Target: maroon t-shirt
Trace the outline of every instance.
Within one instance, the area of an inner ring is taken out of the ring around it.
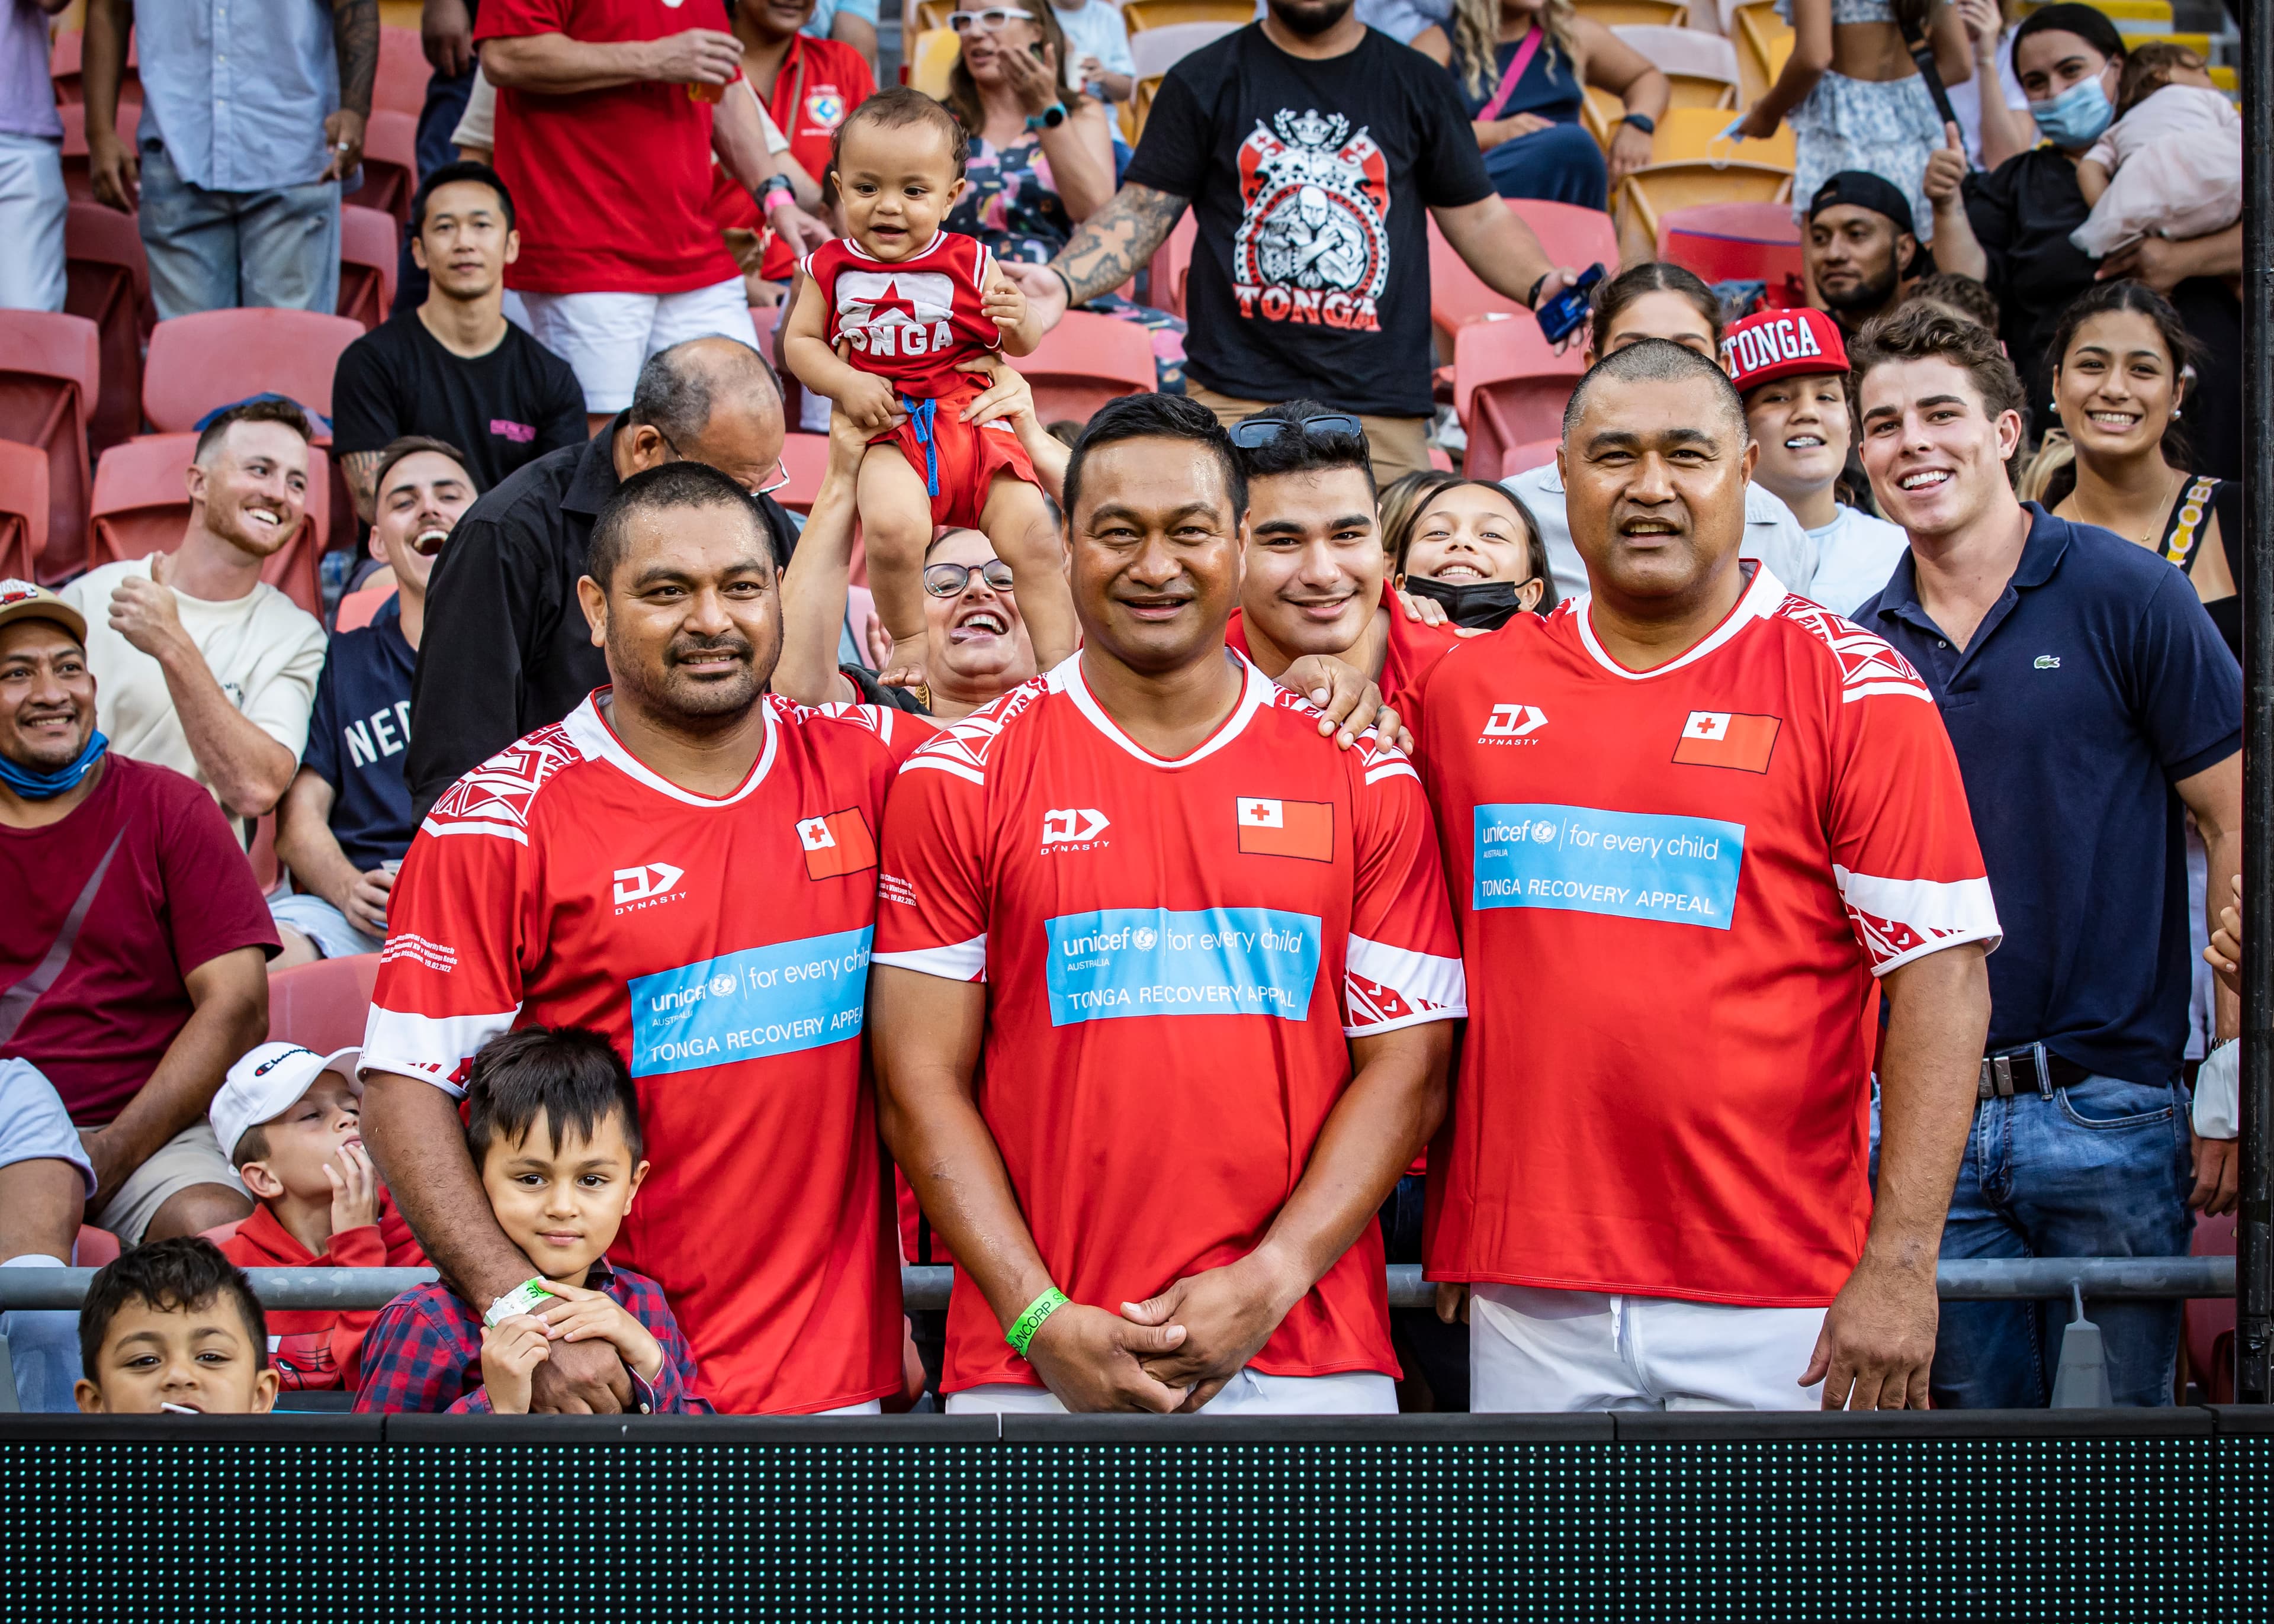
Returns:
[[[91,795],[60,823],[32,831],[0,825],[0,896],[8,898],[5,929],[0,930],[0,1058],[22,1058],[37,1067],[61,1094],[75,1124],[104,1124],[139,1090],[193,1011],[184,975],[224,953],[257,944],[275,952],[279,940],[261,892],[223,815],[207,793],[185,775],[111,754]]]

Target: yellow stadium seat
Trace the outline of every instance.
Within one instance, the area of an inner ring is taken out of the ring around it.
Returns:
[[[1734,11],[1728,38],[1737,49],[1740,75],[1739,106],[1750,108],[1774,80],[1790,54],[1796,36],[1792,28],[1778,17],[1771,0],[1756,0]]]
[[[923,31],[917,36],[915,49],[908,59],[908,84],[937,98],[945,98],[949,75],[960,58],[960,42],[952,30],[942,28]]]
[[[1182,23],[1221,21],[1244,25],[1254,20],[1256,11],[1251,0],[1126,0],[1121,10],[1126,28],[1133,34],[1145,28]]]
[[[2239,71],[2232,65],[2214,65],[2208,70],[2215,86],[2231,98],[2239,100]]]
[[[949,16],[957,7],[956,0],[919,0],[914,10],[917,33],[949,28]]]
[[[2121,26],[2127,22],[2159,25],[2168,27],[2172,19],[2172,9],[2168,0],[2083,0],[2093,9],[2100,11]],[[2035,11],[2038,6],[2029,5],[2024,11]]]
[[[1790,170],[1796,164],[1795,139],[1788,125],[1783,126],[1768,140],[1739,140],[1735,138],[1723,139],[1722,133],[1737,117],[1732,109],[1675,106],[1659,123],[1653,142],[1653,164],[1692,161],[1743,162]]]
[[[1125,138],[1133,147],[1141,140],[1145,123],[1154,100],[1164,76],[1156,74],[1138,80],[1133,88],[1131,101],[1122,109],[1121,120]]]
[[[1722,126],[1736,115],[1734,88],[1725,82],[1685,75],[1669,75],[1673,91],[1669,109],[1702,109],[1721,111]],[[1624,112],[1624,103],[1616,94],[1592,86],[1586,87],[1580,121],[1607,153]]]
[[[1678,160],[1653,163],[1629,175],[1614,195],[1614,213],[1618,223],[1623,263],[1635,263],[1654,258],[1660,217],[1669,211],[1704,204],[1788,201],[1793,177],[1788,169],[1743,162],[1724,163],[1702,160]]]
[[[1630,24],[1683,26],[1688,23],[1689,6],[1675,0],[1576,0],[1575,9],[1578,15],[1607,26]]]
[[[2122,34],[2127,49],[2135,49],[2150,43],[2168,42],[2192,51],[2208,64],[2212,53],[2211,36],[2205,33],[2157,31],[2151,33],[2135,33],[2127,31]]]
[[[414,30],[420,28],[424,9],[420,0],[381,0],[379,8],[382,26],[405,27]]]

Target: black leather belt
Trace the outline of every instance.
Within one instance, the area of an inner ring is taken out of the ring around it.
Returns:
[[[2050,1095],[2054,1089],[2074,1086],[2091,1075],[2088,1069],[2048,1050],[2041,1044],[1983,1058],[1979,1074],[1977,1101],[2033,1093]]]

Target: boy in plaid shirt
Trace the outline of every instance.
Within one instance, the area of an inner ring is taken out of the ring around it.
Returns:
[[[646,1173],[636,1097],[627,1066],[604,1036],[584,1029],[533,1027],[499,1034],[474,1055],[466,1089],[468,1146],[501,1228],[535,1261],[533,1279],[481,1310],[440,1282],[397,1297],[384,1309],[365,1338],[358,1410],[521,1414],[529,1410],[532,1372],[556,1341],[604,1340],[615,1347],[632,1378],[634,1405],[638,1413],[712,1413],[713,1406],[697,1394],[695,1362],[659,1286],[644,1275],[610,1267],[605,1257]]]

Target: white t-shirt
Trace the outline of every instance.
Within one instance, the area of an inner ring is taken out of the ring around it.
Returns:
[[[1066,38],[1069,60],[1065,65],[1065,77],[1070,84],[1078,75],[1081,60],[1094,55],[1107,72],[1134,77],[1135,68],[1123,16],[1114,0],[1088,0],[1074,11],[1051,7]]]
[[[1981,99],[1984,75],[1978,66],[1965,82],[1946,87],[1953,112],[1956,115],[1970,163],[1978,166],[1982,163]],[[2029,101],[2013,67],[2012,32],[2008,29],[1997,53],[1998,80],[2006,106],[2017,109],[2026,109]]]
[[[1907,534],[1898,526],[1841,504],[1830,524],[1806,531],[1818,550],[1817,569],[1803,595],[1844,616],[1850,615],[1884,589],[1909,545]]]
[[[298,759],[304,752],[315,691],[326,658],[327,638],[320,624],[270,584],[259,583],[243,598],[217,603],[174,591],[180,620],[220,686],[241,711]],[[154,555],[104,565],[59,590],[87,620],[87,659],[97,685],[97,724],[112,749],[128,757],[175,769],[212,790],[212,785],[193,754],[158,660],[137,649],[109,624],[109,605],[115,588],[128,578],[151,579]]]
[[[1565,490],[1553,461],[1500,482],[1530,510],[1540,529],[1559,599],[1584,598],[1591,590],[1583,561],[1571,539],[1567,515]],[[1740,557],[1763,561],[1781,582],[1811,582],[1816,572],[1817,547],[1781,500],[1755,482],[1746,486],[1747,526]]]

